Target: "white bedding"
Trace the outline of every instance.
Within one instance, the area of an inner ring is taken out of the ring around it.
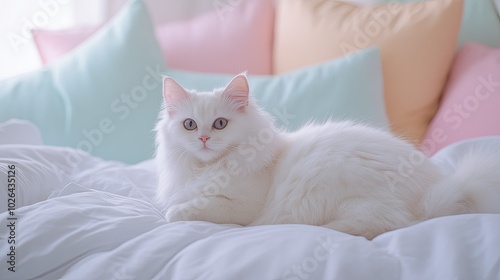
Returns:
[[[132,166],[101,160],[68,148],[44,146],[34,140],[29,145],[8,144],[19,143],[15,136],[22,137],[20,132],[10,131],[11,138],[0,140],[0,219],[2,223],[0,230],[0,279],[109,279],[114,280],[149,279],[438,279],[442,280],[469,279],[500,279],[500,214],[461,215],[434,219],[406,228],[383,234],[372,241],[319,227],[300,225],[285,225],[250,227],[194,222],[167,223],[159,210],[152,201],[156,179],[154,162],[147,161]],[[15,165],[16,175],[15,273],[8,270],[9,237],[7,202],[7,177],[8,165]],[[452,173],[455,155],[477,146],[492,145],[500,146],[500,137],[491,137],[464,142],[445,148],[433,159]],[[32,139],[36,139],[36,131],[30,131]]]

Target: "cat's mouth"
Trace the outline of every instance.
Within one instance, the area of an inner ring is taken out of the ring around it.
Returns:
[[[203,151],[212,152],[213,150],[208,147],[204,145],[200,150]]]

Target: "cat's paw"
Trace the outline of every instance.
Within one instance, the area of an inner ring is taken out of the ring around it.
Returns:
[[[197,209],[186,204],[178,204],[180,205],[175,205],[169,208],[166,213],[165,215],[167,222],[188,221],[196,220],[196,217],[200,210]]]

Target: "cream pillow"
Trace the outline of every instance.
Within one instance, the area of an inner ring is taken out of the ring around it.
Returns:
[[[277,0],[277,10],[273,67],[276,74],[281,73],[326,60],[344,56],[349,53],[375,45],[379,46],[383,63],[386,109],[393,131],[416,143],[421,141],[428,125],[437,110],[439,101],[456,48],[463,7],[463,0],[442,0],[417,3],[393,3],[368,6],[352,4],[330,0]]]

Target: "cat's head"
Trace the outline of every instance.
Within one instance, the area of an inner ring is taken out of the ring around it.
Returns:
[[[169,145],[177,148],[203,162],[210,162],[230,153],[237,153],[241,144],[250,141],[258,136],[259,131],[272,125],[272,119],[258,107],[249,95],[249,85],[245,74],[240,74],[233,78],[229,84],[224,88],[215,89],[210,92],[200,92],[185,89],[170,77],[165,77],[163,83],[163,92],[165,103],[163,114],[163,119],[159,124],[158,132],[162,133]]]

